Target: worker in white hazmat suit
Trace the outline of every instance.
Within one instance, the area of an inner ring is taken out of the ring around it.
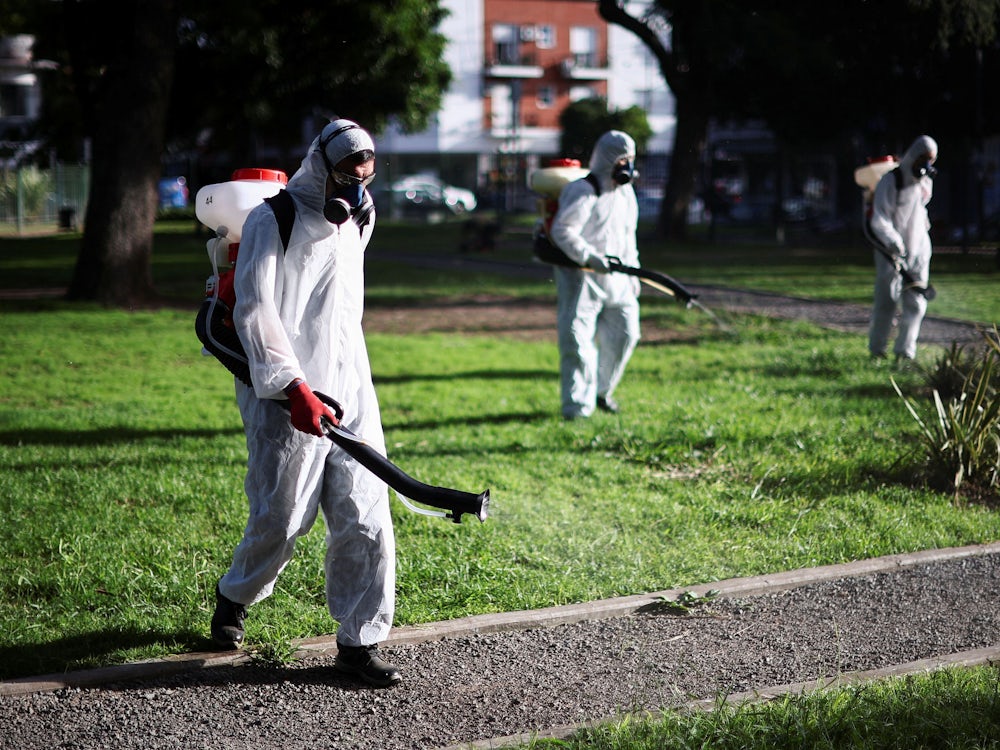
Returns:
[[[888,340],[897,308],[901,307],[898,333],[893,348],[897,360],[909,360],[915,358],[919,333],[926,310],[927,299],[915,290],[905,288],[899,270],[904,269],[920,287],[928,285],[932,246],[929,234],[930,224],[926,207],[932,197],[934,166],[938,153],[936,141],[923,134],[915,140],[903,156],[898,167],[882,176],[875,189],[868,229],[870,234],[890,257],[876,250],[874,256],[876,271],[873,306],[869,332],[869,349],[872,357],[885,358]]]
[[[371,197],[365,188],[374,176],[374,146],[371,136],[354,122],[338,119],[327,125],[313,143],[286,187],[294,202],[295,217],[286,251],[272,210],[264,204],[250,212],[244,226],[236,264],[234,324],[247,353],[253,388],[236,381],[237,398],[246,434],[249,461],[244,488],[249,501],[249,519],[228,571],[217,583],[217,605],[210,632],[220,647],[238,648],[243,639],[246,608],[271,595],[277,578],[292,556],[297,539],[309,531],[321,510],[326,524],[325,584],[329,612],[338,623],[336,668],[380,687],[400,681],[399,671],[380,657],[376,647],[389,633],[394,613],[395,545],[386,485],[323,435],[320,422],[323,417],[337,425],[337,416],[317,398],[313,389],[338,401],[345,411],[339,422],[384,454],[384,437],[362,329],[364,253],[376,222]],[[292,416],[276,402],[287,397]]]
[[[639,266],[637,243],[638,204],[631,182],[634,177],[635,142],[627,133],[613,130],[603,134],[596,142],[589,165],[591,176],[570,182],[561,191],[558,210],[550,228],[550,240],[575,262],[591,271],[565,267],[555,267],[558,301],[558,339],[560,356],[561,406],[563,418],[572,419],[590,416],[596,408],[611,412],[620,410],[613,395],[640,337],[638,292],[639,280],[626,274],[608,272],[608,257],[616,257],[626,266]]]

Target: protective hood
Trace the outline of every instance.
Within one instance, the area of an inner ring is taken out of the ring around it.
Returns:
[[[322,214],[326,200],[327,160],[332,165],[357,152],[367,150],[374,151],[374,143],[369,133],[352,121],[339,119],[328,124],[310,145],[298,171],[290,179],[286,188],[305,211],[300,213],[310,226],[313,222],[309,219],[317,219],[316,228],[327,234],[331,227]],[[320,143],[325,144],[326,160],[321,150]]]
[[[621,158],[635,159],[636,148],[634,140],[627,134],[621,131],[612,130],[603,134],[598,140],[594,148],[589,165],[590,171],[598,177],[603,189],[610,189],[616,185],[612,178],[612,171],[615,164]]]
[[[320,134],[319,141],[325,148],[326,155],[331,166],[335,166],[345,158],[359,152],[367,150],[374,152],[375,148],[371,135],[352,120],[338,119],[328,124]]]
[[[918,180],[913,174],[913,167],[916,161],[926,154],[930,154],[930,160],[932,163],[936,160],[938,153],[938,147],[935,140],[929,136],[925,135],[921,135],[910,145],[901,160],[898,168],[903,176],[903,184],[912,184]]]

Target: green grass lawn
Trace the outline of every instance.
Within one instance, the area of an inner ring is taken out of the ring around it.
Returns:
[[[652,591],[865,557],[997,540],[1000,522],[993,508],[960,503],[921,484],[915,426],[889,381],[890,370],[869,365],[863,339],[803,324],[743,316],[732,319],[737,336],[717,332],[706,318],[661,298],[644,303],[644,325],[675,329],[676,341],[639,347],[619,392],[627,411],[567,424],[559,416],[555,344],[488,336],[372,334],[369,346],[391,459],[421,481],[494,495],[489,521],[458,524],[412,514],[395,502],[399,587],[397,625]],[[186,307],[130,312],[52,301],[0,301],[0,512],[5,522],[0,530],[0,678],[81,668],[206,648],[215,581],[226,568],[245,521],[243,436],[228,373],[200,353],[192,318],[208,269],[203,242],[188,225],[174,225],[157,234],[155,280]],[[290,640],[334,631],[323,602],[323,535],[319,528],[303,540],[271,599],[254,608],[247,635],[250,645],[284,654]],[[694,248],[682,263],[678,248],[649,255],[682,280],[703,281],[724,266],[730,283],[762,289],[784,277],[789,288],[822,271],[827,289],[848,288],[855,277],[868,284],[868,271],[834,261],[802,267],[795,254],[732,258],[735,248]],[[373,245],[368,296],[378,306],[501,290],[512,297],[554,297],[550,283],[452,271],[423,271],[379,261]],[[54,286],[69,279],[75,247],[72,235],[50,239],[0,240],[1,287]],[[387,228],[376,231],[386,251],[426,252],[456,247],[457,227]],[[981,272],[965,269],[934,283],[964,298],[978,320],[996,319],[995,298],[975,305]],[[894,374],[906,394],[922,397],[922,375],[911,370]],[[516,259],[524,250],[512,240],[498,251]],[[730,260],[712,268],[700,261],[710,252]],[[921,361],[931,362],[937,353],[927,346]]]
[[[711,711],[670,712],[657,719],[644,721],[628,720],[584,730],[564,739],[535,741],[523,746],[532,750],[689,750],[693,748],[712,748],[716,750],[781,750],[797,748],[816,750],[864,750],[928,748],[959,748],[971,750],[996,747],[1000,741],[1000,671],[995,666],[966,669],[953,668],[929,673],[860,684],[838,689],[783,696],[766,702],[748,702],[732,705],[721,702]]]

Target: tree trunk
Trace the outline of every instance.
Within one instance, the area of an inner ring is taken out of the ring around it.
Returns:
[[[688,206],[695,191],[707,134],[708,121],[711,113],[711,87],[703,72],[709,69],[706,57],[714,52],[703,48],[697,42],[689,45],[692,51],[699,53],[705,58],[692,65],[687,59],[677,59],[673,49],[666,48],[652,21],[631,16],[626,10],[625,0],[598,0],[599,15],[610,23],[618,25],[636,35],[656,58],[664,80],[674,94],[676,110],[676,129],[672,158],[656,229],[658,235],[665,238],[683,239],[687,234],[687,218]],[[702,12],[697,4],[690,4],[697,16]]]
[[[699,170],[703,162],[709,116],[699,96],[689,94],[685,96],[676,96],[677,120],[671,166],[658,219],[657,232],[661,237],[671,239],[684,239],[687,235],[687,218],[688,208],[697,188]]]
[[[73,64],[83,70],[99,70],[94,79],[77,81],[81,98],[91,97],[93,156],[90,193],[80,251],[67,296],[73,300],[93,300],[108,306],[130,307],[143,305],[154,297],[151,270],[151,252],[167,111],[173,78],[177,15],[175,0],[136,0],[116,5],[114,25],[118,33],[104,36],[113,38],[114,49],[110,51],[91,44],[71,48]],[[70,29],[87,27],[82,16],[99,11],[94,2],[65,2]]]

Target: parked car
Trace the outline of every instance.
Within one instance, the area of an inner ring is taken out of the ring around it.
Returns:
[[[417,204],[427,208],[436,207],[444,207],[454,214],[458,215],[473,211],[478,204],[474,193],[466,189],[446,184],[438,178],[428,175],[411,175],[391,183],[390,190],[395,201],[400,204]]]

